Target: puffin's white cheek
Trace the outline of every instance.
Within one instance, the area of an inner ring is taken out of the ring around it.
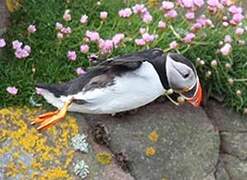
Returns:
[[[183,78],[178,72],[175,71],[169,75],[169,79],[168,79],[170,87],[175,90],[183,90],[186,86],[185,87],[185,82]]]

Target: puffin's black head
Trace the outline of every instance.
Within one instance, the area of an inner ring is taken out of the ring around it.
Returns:
[[[193,105],[197,107],[200,106],[202,99],[202,90],[196,70],[194,66],[191,61],[190,61],[183,56],[179,54],[173,53],[168,53],[167,57],[166,58],[166,72],[168,83],[171,89],[178,93],[191,103]]]

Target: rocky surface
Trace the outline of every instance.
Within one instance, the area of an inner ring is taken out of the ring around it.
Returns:
[[[209,118],[210,118],[214,125],[219,131],[221,141],[220,152],[220,156],[219,161],[217,165],[216,178],[218,180],[225,179],[242,180],[246,180],[247,174],[247,117],[234,112],[219,104],[213,101],[212,101],[207,104],[206,112]]]
[[[7,26],[8,24],[8,20],[9,14],[7,10],[5,5],[5,1],[3,0],[1,0],[0,3],[0,18],[1,16],[0,21],[0,35],[1,37],[3,33],[6,32]]]
[[[155,103],[140,109],[135,114],[125,115],[121,117],[101,116],[86,116],[87,121],[93,126],[98,123],[104,124],[112,137],[108,147],[115,153],[124,152],[127,154],[129,161],[129,169],[131,174],[137,179],[143,180],[168,178],[169,179],[208,179],[215,170],[215,166],[218,159],[219,137],[211,123],[202,109],[196,109],[188,105],[177,107],[169,103]],[[150,157],[147,156],[145,151],[147,147],[152,147],[157,151],[154,155]],[[157,143],[150,140],[148,136],[153,131],[157,132],[158,138]]]

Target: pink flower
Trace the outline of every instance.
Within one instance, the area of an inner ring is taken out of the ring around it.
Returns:
[[[22,48],[20,47],[24,44],[23,43],[17,40],[16,40],[12,42],[12,47],[13,49],[17,49]]]
[[[57,34],[57,38],[59,39],[63,39],[64,37],[63,33],[59,32]]]
[[[231,21],[230,22],[231,24],[236,25],[240,23],[244,18],[245,17],[241,14],[237,13],[238,14],[234,14]]]
[[[169,46],[171,49],[175,49],[179,46],[178,45],[176,41],[172,41],[169,45]]]
[[[136,45],[141,46],[143,46],[147,43],[142,39],[135,39],[135,41]]]
[[[30,53],[25,49],[19,48],[17,50],[16,48],[15,54],[16,58],[21,59],[28,57]]]
[[[115,47],[119,47],[118,46],[124,38],[126,36],[122,33],[117,33],[119,34],[114,35],[112,39],[113,43]]]
[[[88,16],[86,15],[82,15],[80,19],[80,23],[83,24],[87,24],[88,22]]]
[[[80,47],[80,51],[85,54],[88,53],[89,50],[89,46],[86,44],[82,44]]]
[[[161,30],[162,29],[166,28],[166,23],[162,21],[159,21],[158,26]]]
[[[101,20],[105,20],[107,18],[108,14],[106,11],[102,11],[104,12],[100,12],[100,18]]]
[[[72,31],[70,27],[63,27],[61,30],[62,33],[67,35],[72,33]]]
[[[230,11],[228,12],[231,12],[233,14],[242,14],[243,10],[241,7],[237,7],[236,5],[231,5],[233,6],[230,6],[228,10]]]
[[[204,0],[193,0],[194,4],[199,7],[202,7],[204,4]]]
[[[148,24],[153,20],[153,18],[148,12],[146,13],[142,16],[143,23],[144,22]]]
[[[230,35],[226,35],[224,38],[224,42],[227,43],[231,43],[233,41],[231,36]]]
[[[189,43],[193,41],[192,40],[195,38],[195,34],[193,33],[188,33],[183,39],[183,40],[185,43]]]
[[[29,33],[33,33],[36,32],[36,26],[34,25],[29,25],[27,29]]]
[[[149,43],[155,40],[155,36],[148,33],[144,33],[142,36],[142,39],[147,43]]]
[[[2,37],[0,40],[0,48],[2,48],[6,46],[6,43],[4,39]]]
[[[239,36],[244,34],[244,29],[239,27],[235,30],[235,32],[238,36],[239,34]]]
[[[139,31],[140,34],[144,34],[146,31],[146,29],[144,28],[140,28]]]
[[[99,41],[100,39],[99,33],[98,32],[88,31],[87,29],[86,33],[86,37],[88,37],[90,41],[95,42]]]
[[[6,90],[9,94],[14,95],[16,95],[18,93],[18,89],[17,88],[13,86],[14,87],[7,87]]]
[[[31,47],[29,45],[25,45],[23,49],[26,51],[30,54],[31,52]]]
[[[112,40],[105,40],[101,39],[99,42],[99,46],[101,54],[107,54],[112,52],[113,48],[114,45]]]
[[[218,0],[208,0],[207,2],[209,6],[214,7],[218,7],[220,4]]]
[[[225,27],[228,27],[229,25],[229,23],[228,22],[224,22],[221,24]]]
[[[192,8],[194,6],[193,1],[194,0],[181,0],[181,1],[185,8]]]
[[[136,14],[142,14],[146,12],[147,10],[144,5],[145,4],[136,4],[136,5],[132,7],[132,9],[135,15]]]
[[[62,24],[58,22],[56,22],[55,26],[56,30],[61,30],[63,28],[63,24]]]
[[[164,15],[167,17],[174,18],[178,15],[177,14],[176,10],[170,10]]]
[[[72,19],[70,14],[70,10],[66,9],[68,10],[65,10],[63,17],[64,20],[66,21],[70,21]]]
[[[232,48],[231,44],[227,43],[220,49],[220,52],[223,53],[221,54],[225,56],[229,55],[232,49]]]
[[[120,17],[127,18],[131,16],[132,14],[132,12],[130,8],[125,8],[127,9],[121,9],[118,13]]]
[[[86,71],[84,70],[80,67],[79,67],[75,69],[77,70],[76,71],[77,75],[81,75],[86,74]]]
[[[75,61],[77,57],[76,52],[74,51],[68,51],[67,56],[68,59],[72,61]]]
[[[170,10],[174,8],[175,6],[173,2],[167,1],[163,1],[162,4],[162,9],[166,10]]]
[[[193,12],[187,12],[186,15],[185,15],[188,20],[191,20],[195,18],[195,13]]]

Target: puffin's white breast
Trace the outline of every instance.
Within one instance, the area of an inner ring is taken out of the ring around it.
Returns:
[[[158,75],[152,64],[147,62],[143,62],[141,66],[137,69],[133,71],[129,71],[121,76],[117,76],[114,80],[114,85],[108,86],[104,88],[95,89],[90,91],[84,92],[83,91],[73,96],[77,99],[84,100],[88,102],[84,105],[72,104],[69,110],[77,112],[99,114],[110,114],[133,109],[142,106],[151,102],[164,93],[164,89],[162,85]]]

